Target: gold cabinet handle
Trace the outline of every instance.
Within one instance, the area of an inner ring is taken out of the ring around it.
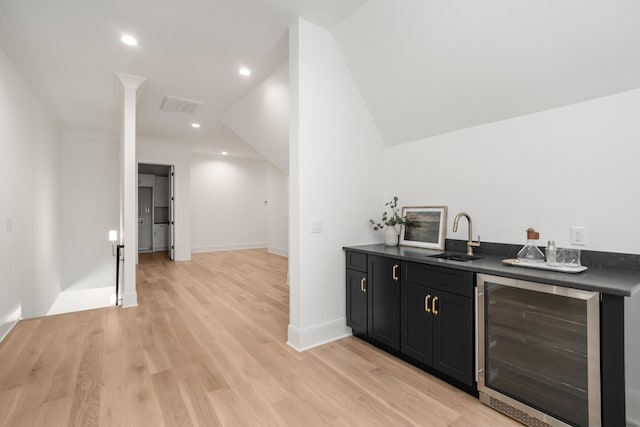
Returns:
[[[363,277],[361,280],[361,290],[362,292],[366,292],[365,284],[366,280],[366,277]]]
[[[431,297],[431,295],[427,295],[425,298],[425,309],[426,313],[431,313],[431,310],[429,306],[429,300]]]
[[[434,315],[436,315],[438,314],[438,310],[436,308],[436,303],[438,299],[438,297],[434,297],[432,301],[432,310]]]
[[[395,264],[393,267],[392,276],[394,281],[398,281],[399,279],[397,275],[397,272],[398,264]]]

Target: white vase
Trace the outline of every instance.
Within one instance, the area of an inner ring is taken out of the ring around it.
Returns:
[[[386,246],[397,246],[398,244],[398,234],[394,226],[387,226],[385,229],[385,237],[384,242]]]

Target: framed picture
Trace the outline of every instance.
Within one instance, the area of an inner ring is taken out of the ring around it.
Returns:
[[[402,207],[402,217],[406,216],[410,223],[409,225],[402,225],[401,232],[400,245],[442,250],[444,250],[445,244],[445,237],[447,206],[438,206],[434,207]]]

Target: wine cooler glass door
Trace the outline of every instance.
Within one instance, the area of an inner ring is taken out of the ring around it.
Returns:
[[[479,284],[482,276],[482,288],[478,289],[482,296],[482,309],[478,311],[484,318],[478,319],[482,332],[483,367],[478,389],[506,396],[569,425],[600,425],[599,341],[598,320],[598,294],[530,282],[483,275],[479,275]]]

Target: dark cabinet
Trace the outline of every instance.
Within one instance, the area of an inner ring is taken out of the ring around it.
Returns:
[[[366,274],[367,273],[347,268],[346,275],[347,290],[346,299],[347,325],[356,331],[362,333],[367,333],[367,311]]]
[[[401,311],[402,315],[401,322],[401,352],[420,362],[430,366],[432,365],[433,320],[430,312],[431,298],[431,291],[427,288],[409,283],[403,283],[401,295]]]
[[[437,375],[457,380],[457,385],[462,388],[461,384],[474,388],[474,288],[473,273],[469,272],[406,261],[368,254],[346,251],[346,301],[347,323],[357,335]]]
[[[368,303],[367,298],[367,255],[354,252],[346,252],[346,310],[347,326],[351,327],[353,330],[362,334],[366,334],[367,330],[367,317],[368,311],[367,307]]]
[[[468,385],[472,385],[474,381],[474,354],[475,350],[474,337],[473,299],[443,292],[438,292],[434,298],[437,298],[435,305],[438,312],[433,314],[433,367],[438,370]]]
[[[474,342],[473,293],[473,273],[459,271],[413,263],[403,263],[404,273],[401,296],[401,352],[410,357],[468,385],[472,385],[474,380],[473,371]]]
[[[398,260],[375,256],[369,256],[367,273],[368,283],[367,293],[368,297],[368,322],[367,335],[371,338],[396,350],[400,349],[400,264]]]
[[[399,350],[400,342],[400,262],[392,259],[352,252],[346,252],[346,309],[347,325],[353,329],[358,335],[366,337],[395,350]]]

